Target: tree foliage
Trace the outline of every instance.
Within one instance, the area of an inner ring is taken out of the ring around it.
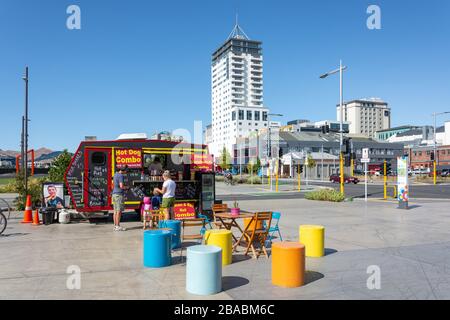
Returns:
[[[63,182],[64,180],[64,175],[70,163],[72,156],[66,149],[52,162],[49,172],[48,177],[49,181],[54,182]]]
[[[219,157],[219,160],[217,164],[219,166],[224,170],[227,170],[231,168],[231,155],[226,148],[227,147],[223,147],[222,152]]]

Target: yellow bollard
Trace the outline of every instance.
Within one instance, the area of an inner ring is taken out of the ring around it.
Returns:
[[[206,230],[204,237],[206,245],[214,245],[222,248],[222,265],[227,265],[232,263],[232,234],[230,230],[218,229]]]
[[[324,256],[324,234],[325,230],[323,226],[313,225],[300,225],[299,230],[299,242],[304,245],[306,249],[305,253],[307,257],[320,257]]]

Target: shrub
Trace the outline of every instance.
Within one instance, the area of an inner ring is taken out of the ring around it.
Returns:
[[[248,177],[246,181],[247,184],[261,184],[262,182],[261,183],[261,178],[258,176],[250,176],[252,177]]]
[[[216,175],[215,177],[215,181],[218,182],[223,182],[224,180],[224,176]]]
[[[345,200],[345,196],[339,192],[333,189],[319,189],[321,190],[312,191],[305,194],[305,199],[312,200],[324,201],[337,202],[341,202]]]
[[[42,184],[48,180],[45,178],[28,178],[28,193],[31,197],[32,205],[37,206],[42,200]],[[16,178],[14,182],[14,192],[20,193],[14,203],[17,210],[25,210],[26,198],[24,184],[24,178],[22,173],[17,175],[16,174]]]

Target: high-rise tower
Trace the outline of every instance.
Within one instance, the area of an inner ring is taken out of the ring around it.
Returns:
[[[210,152],[216,157],[220,156],[225,146],[233,157],[232,145],[236,142],[236,138],[247,136],[250,132],[268,127],[267,119],[268,109],[263,107],[263,66],[262,45],[261,41],[250,40],[236,20],[236,24],[225,43],[218,48],[212,55],[211,73],[212,115],[212,125],[211,142],[209,146]]]

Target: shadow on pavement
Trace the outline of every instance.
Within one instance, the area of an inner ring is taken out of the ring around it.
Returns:
[[[324,251],[324,255],[327,256],[335,253],[338,252],[336,249],[329,248],[325,248]]]
[[[321,279],[324,278],[324,275],[321,273],[314,271],[305,271],[305,284],[303,285],[307,285],[311,283]]]
[[[24,236],[29,234],[31,233],[11,233],[9,234],[1,234],[0,237],[11,237]]]
[[[245,285],[249,283],[249,280],[245,278],[241,277],[233,276],[223,276],[222,279],[222,288],[224,291],[237,288]]]

